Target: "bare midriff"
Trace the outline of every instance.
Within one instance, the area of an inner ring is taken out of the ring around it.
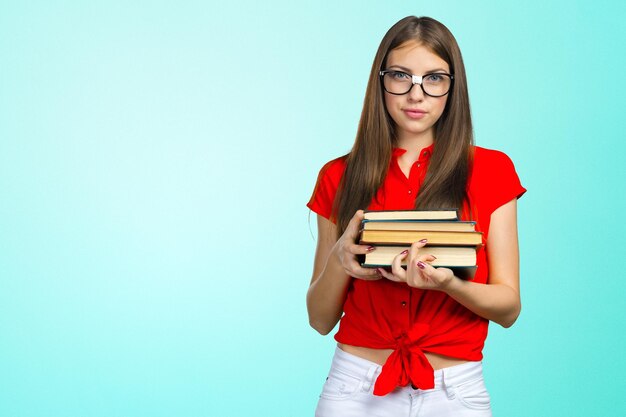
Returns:
[[[392,349],[375,349],[355,346],[338,343],[338,347],[343,351],[379,364],[384,365],[387,359],[393,351]],[[424,352],[424,354],[430,363],[434,370],[450,367],[468,362],[467,360],[450,357],[429,352]]]

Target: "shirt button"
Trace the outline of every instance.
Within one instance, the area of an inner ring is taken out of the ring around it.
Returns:
[[[406,301],[402,301],[401,303],[402,307],[406,307],[407,304]]]
[[[410,190],[408,190],[408,194],[411,194],[413,192]]]
[[[421,165],[421,163],[419,163],[418,162],[417,167],[420,167]]]

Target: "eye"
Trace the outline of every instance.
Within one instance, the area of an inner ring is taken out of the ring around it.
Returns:
[[[399,81],[405,81],[411,79],[410,75],[406,73],[398,71],[394,71],[389,73],[394,80]]]
[[[439,74],[429,74],[423,79],[427,82],[432,83],[439,83],[445,80],[445,75]]]

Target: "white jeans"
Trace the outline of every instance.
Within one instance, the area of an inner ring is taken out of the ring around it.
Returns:
[[[450,416],[459,417],[491,417],[490,398],[484,384],[481,362],[471,362],[435,371],[435,388],[427,390],[413,389],[411,385],[397,388],[386,396],[373,396],[374,383],[382,367],[375,363],[345,352],[337,347],[328,377],[323,387],[315,414],[316,417],[442,417]]]

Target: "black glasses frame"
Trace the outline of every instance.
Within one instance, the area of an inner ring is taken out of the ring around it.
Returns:
[[[422,90],[424,94],[433,97],[440,97],[444,96],[448,94],[452,86],[454,80],[454,76],[453,74],[438,72],[428,73],[421,76],[414,75],[403,71],[395,70],[382,70],[378,72],[380,77],[383,89],[388,93],[394,95],[404,95],[410,92],[414,85],[418,84]],[[386,89],[385,84],[383,78],[387,73],[397,73],[406,75],[411,77],[412,84],[406,92],[402,93],[395,93],[390,91]],[[423,79],[430,75],[441,75],[446,76],[450,78],[450,85],[446,93],[439,95],[433,95],[428,93],[424,90],[423,83]]]

